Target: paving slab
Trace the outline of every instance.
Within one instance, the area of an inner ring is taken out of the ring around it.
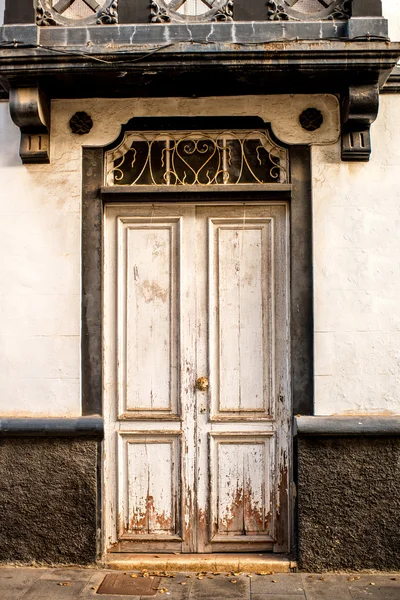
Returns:
[[[301,574],[282,574],[276,574],[265,576],[261,576],[253,575],[251,579],[251,592],[252,596],[256,594],[259,595],[275,595],[304,594]],[[267,596],[264,600],[268,600]]]
[[[363,574],[356,577],[358,578],[354,580],[354,576],[348,576],[347,581],[352,599],[355,600],[365,599],[370,600],[400,600],[400,575],[380,574]]]
[[[94,569],[78,569],[73,567],[69,568],[53,568],[49,569],[42,575],[41,580],[53,580],[78,581],[88,581],[92,577]]]
[[[248,600],[250,597],[250,579],[243,575],[226,577],[225,575],[216,576],[211,579],[207,577],[201,580],[196,577],[193,582],[189,598],[191,600]]]
[[[274,600],[306,600],[306,596],[305,596],[303,592],[302,594],[279,595],[273,595],[265,596],[267,595],[257,594],[251,595],[251,600],[267,600],[267,598],[270,598]],[[333,599],[331,600],[341,600],[337,598]]]
[[[350,593],[347,580],[344,575],[336,574],[310,574],[308,575],[302,574],[302,581],[304,590],[307,600],[353,600]]]
[[[19,600],[22,596],[46,571],[46,569],[18,568],[0,568],[0,596],[1,600]]]
[[[60,579],[58,580],[44,580],[40,579],[33,584],[23,596],[23,600],[76,600],[85,585],[85,581],[71,581]],[[13,595],[10,599],[14,600]],[[68,585],[59,585],[64,583]]]

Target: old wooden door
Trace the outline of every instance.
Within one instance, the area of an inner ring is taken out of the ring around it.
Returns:
[[[171,552],[264,551],[286,552],[289,548],[290,404],[288,333],[288,255],[287,204],[231,203],[219,204],[127,204],[106,206],[104,320],[106,441],[105,448],[106,547],[115,551]]]

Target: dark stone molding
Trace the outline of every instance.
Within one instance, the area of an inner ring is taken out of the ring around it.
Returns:
[[[9,94],[9,106],[11,118],[21,131],[20,155],[22,162],[26,164],[33,163],[50,163],[50,105],[48,99],[42,89],[35,87],[28,87],[26,88],[11,88]]]
[[[290,211],[290,266],[291,274],[290,278],[291,322],[291,368],[293,407],[294,414],[313,415],[314,403],[314,334],[313,299],[313,245],[312,222],[312,189],[311,166],[311,148],[306,146],[293,146],[289,148],[290,156],[292,191]]]
[[[382,16],[382,0],[352,0],[352,17],[377,17]]]
[[[35,22],[35,17],[34,2],[31,0],[5,0],[4,19],[4,24],[30,24]]]
[[[91,416],[72,418],[0,418],[0,439],[5,438],[23,437],[24,438],[82,438],[96,440],[102,440],[104,436],[104,425],[102,416]]]
[[[297,437],[297,467],[298,563],[301,570],[316,572],[343,570],[371,570],[396,571],[400,569],[400,436],[348,437]]]
[[[383,436],[396,437],[400,437],[400,415],[394,416],[301,416],[295,417],[295,426],[294,431],[296,436],[303,437],[318,437],[323,436],[334,437],[339,436],[343,437],[352,436],[373,436],[378,437]]]
[[[244,21],[201,23],[186,22],[178,23],[164,23],[162,28],[152,24],[129,24],[99,28],[95,26],[59,28],[40,28],[38,32],[40,45],[60,45],[66,47],[73,44],[84,47],[87,41],[93,48],[113,42],[117,45],[121,44],[132,49],[138,44],[161,44],[186,42],[191,43],[196,41],[210,45],[217,43],[245,44],[259,44],[280,42],[289,43],[293,41],[340,41],[347,37],[350,43],[354,33],[359,37],[358,42],[366,41],[370,43],[377,39],[388,39],[388,21],[381,17],[358,18],[343,22],[319,21],[286,22],[274,21]],[[201,52],[207,52],[207,47],[203,47]],[[354,27],[350,26],[353,21]]]
[[[396,66],[393,70],[387,81],[381,90],[381,93],[388,94],[395,94],[400,93],[400,66]]]
[[[342,99],[342,161],[360,161],[364,162],[369,160],[371,152],[370,126],[377,118],[379,107],[379,85],[370,85],[350,86],[347,92]]]

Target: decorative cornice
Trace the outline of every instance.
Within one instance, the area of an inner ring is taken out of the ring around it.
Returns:
[[[268,20],[289,20],[289,17],[285,10],[284,6],[278,2],[274,0],[268,0],[267,5],[267,14]]]
[[[96,23],[100,25],[113,25],[118,23],[118,0],[113,0],[111,4],[106,8],[102,10],[97,19]]]
[[[39,26],[71,26],[76,27],[82,25],[113,25],[118,23],[118,0],[107,0],[96,11],[96,1],[91,7],[94,15],[80,19],[71,19],[63,16],[62,11],[58,12],[53,6],[51,0],[36,0],[36,24]]]
[[[228,0],[225,5],[218,10],[216,14],[212,17],[212,21],[218,22],[222,22],[233,21],[233,0]]]
[[[169,23],[171,20],[166,8],[162,7],[154,0],[150,3],[151,19],[151,23]]]
[[[348,20],[351,16],[351,8],[352,4],[351,0],[337,0],[327,7],[325,3],[321,4],[321,10],[317,11],[314,13],[302,13],[301,10],[296,10],[296,3],[289,4],[278,0],[268,0],[267,5],[267,16],[268,20],[276,21],[277,20],[285,21],[290,20],[300,21],[319,20]]]
[[[58,25],[58,24],[52,13],[44,8],[39,1],[36,11],[36,24],[39,26],[54,26]]]
[[[233,21],[233,0],[216,0],[212,6],[206,1],[203,6],[212,7],[202,14],[197,15],[183,14],[178,12],[175,7],[181,7],[183,3],[176,0],[172,0],[172,2],[167,4],[164,0],[151,0],[150,7],[150,23],[193,23],[222,22]]]

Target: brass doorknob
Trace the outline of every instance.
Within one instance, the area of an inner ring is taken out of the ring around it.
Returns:
[[[209,382],[208,378],[203,376],[204,377],[199,377],[196,381],[196,389],[200,391],[207,391],[207,390],[209,386]]]

